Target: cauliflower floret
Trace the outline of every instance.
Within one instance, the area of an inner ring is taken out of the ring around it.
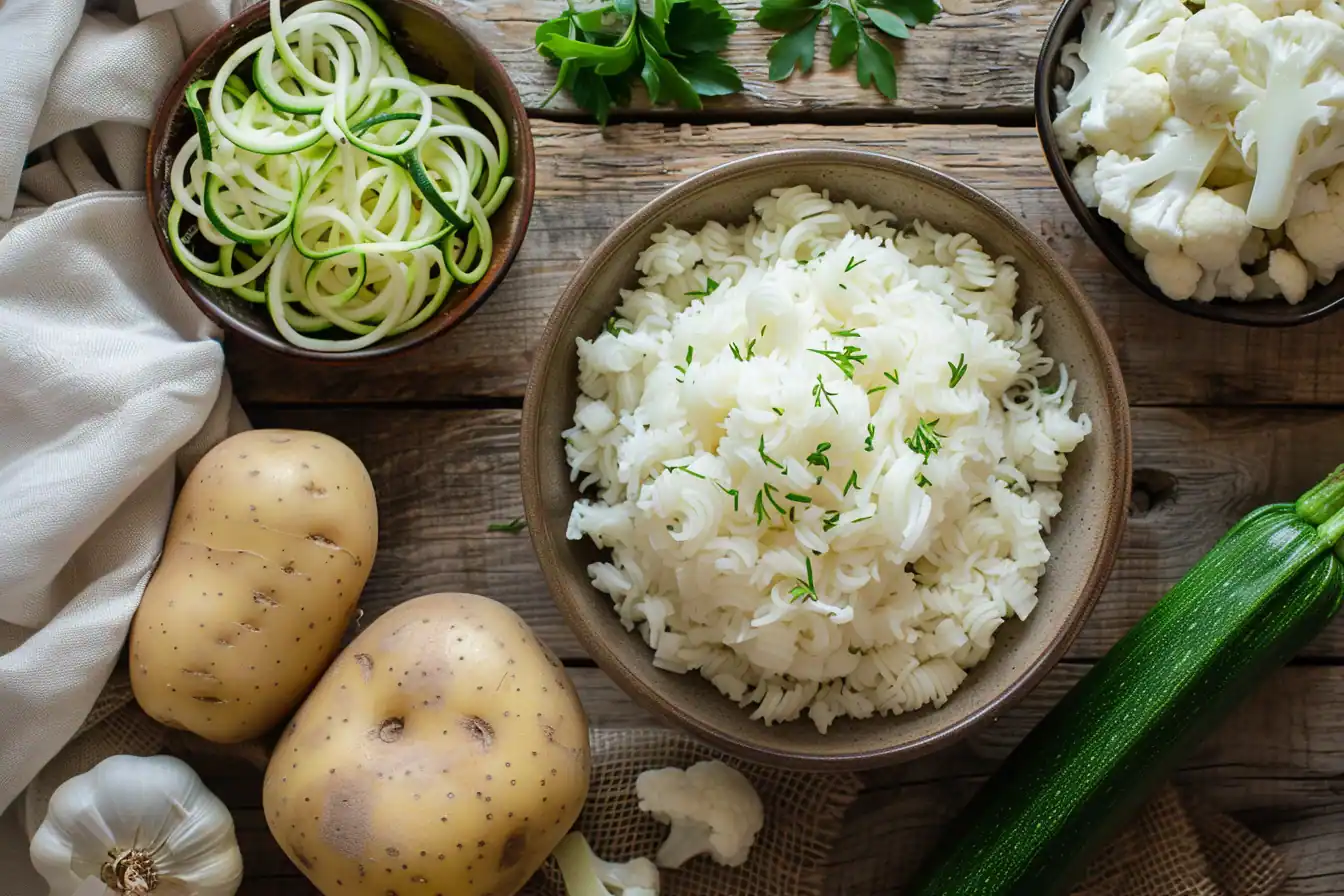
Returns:
[[[1244,266],[1252,265],[1267,255],[1269,251],[1269,246],[1266,236],[1265,231],[1253,228],[1243,244],[1239,253],[1239,263]]]
[[[1146,158],[1136,159],[1111,151],[1099,159],[1093,180],[1100,200],[1098,208],[1101,215],[1119,224],[1140,245],[1151,252],[1176,252],[1181,242],[1180,218],[1222,151],[1226,138],[1226,132],[1207,128],[1193,128],[1174,117],[1164,124],[1154,151]]]
[[[596,856],[581,833],[571,831],[553,852],[559,866],[568,896],[659,896],[660,876],[657,868],[648,858],[637,858],[625,863],[607,862]]]
[[[1172,60],[1169,89],[1176,114],[1192,124],[1226,123],[1254,97],[1254,87],[1243,74],[1246,63],[1245,48],[1251,33],[1261,24],[1257,16],[1240,4],[1209,7],[1195,14],[1185,25]]]
[[[1095,186],[1094,179],[1097,166],[1097,155],[1088,155],[1079,161],[1072,170],[1072,180],[1080,198],[1089,208],[1097,208],[1100,202],[1100,198]]]
[[[1149,252],[1144,259],[1144,268],[1150,280],[1168,297],[1177,301],[1187,300],[1195,296],[1204,273],[1199,264],[1187,256],[1177,251],[1170,252]]]
[[[1285,232],[1300,259],[1314,266],[1318,282],[1328,282],[1344,264],[1344,165],[1334,170],[1324,184],[1329,209],[1290,217],[1286,223]]]
[[[1212,190],[1199,188],[1180,216],[1181,250],[1203,268],[1217,270],[1238,264],[1241,249],[1252,229],[1243,210]]]
[[[1167,80],[1161,73],[1145,73],[1133,68],[1125,68],[1118,72],[1107,87],[1099,102],[1094,101],[1082,118],[1082,133],[1089,144],[1102,154],[1112,150],[1126,152],[1153,134],[1160,124],[1172,114]]]
[[[1073,84],[1066,90],[1060,90],[1057,97],[1060,111],[1052,125],[1063,152],[1069,158],[1075,158],[1084,141],[1082,119],[1092,106],[1100,103],[1119,72],[1129,68],[1142,72],[1163,72],[1181,34],[1180,25],[1191,13],[1180,0],[1095,0],[1084,12],[1084,28],[1079,42],[1067,45],[1062,52],[1061,63],[1073,72]]]
[[[1263,87],[1235,118],[1235,134],[1244,156],[1257,170],[1247,216],[1253,225],[1269,230],[1281,226],[1289,216],[1298,184],[1316,172],[1304,165],[1299,151],[1317,129],[1330,123],[1337,115],[1335,106],[1344,102],[1344,74],[1336,65],[1344,56],[1344,28],[1304,11],[1261,23],[1252,34],[1253,56],[1264,58]],[[1317,166],[1333,152],[1318,153],[1308,150]]]
[[[699,762],[685,770],[670,768],[645,771],[638,776],[636,787],[640,810],[671,826],[668,837],[657,853],[657,865],[667,868],[678,868],[693,857],[706,853],[719,864],[735,867],[745,863],[756,836],[764,825],[764,811],[760,798],[750,783],[741,773],[720,761]]]
[[[1240,300],[1245,299],[1251,295],[1255,285],[1253,278],[1243,270],[1239,264],[1235,263],[1214,272],[1215,297],[1229,297]]]
[[[1304,261],[1292,252],[1281,249],[1274,249],[1269,256],[1268,274],[1270,278],[1282,291],[1284,298],[1291,304],[1300,303],[1305,297],[1311,285],[1311,278]]]

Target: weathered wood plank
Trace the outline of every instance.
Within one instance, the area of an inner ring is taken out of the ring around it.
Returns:
[[[849,146],[904,156],[946,171],[993,196],[1038,231],[1069,266],[1100,313],[1120,357],[1132,402],[1139,405],[1274,404],[1344,404],[1344,362],[1335,350],[1344,338],[1344,316],[1306,327],[1282,331],[1251,330],[1192,319],[1155,304],[1128,285],[1081,232],[1049,176],[1034,131],[1022,128],[920,126],[730,125],[666,127],[650,123],[610,127],[605,134],[590,126],[537,121],[538,191],[531,232],[517,262],[501,290],[464,327],[427,347],[376,364],[333,367],[286,360],[233,340],[227,350],[239,395],[249,402],[424,402],[476,397],[520,397],[547,316],[575,268],[609,230],[664,189],[714,165],[760,151],[788,146]]]
[[[521,501],[517,467],[518,412],[384,409],[300,410],[269,409],[254,414],[256,424],[313,428],[346,440],[369,465],[380,500],[381,545],[361,606],[373,616],[410,597],[437,590],[477,590],[513,605],[563,658],[582,658],[584,653],[549,598],[527,536],[487,532],[488,523],[520,516]],[[1123,546],[1108,589],[1073,650],[1073,658],[1099,657],[1246,511],[1271,500],[1291,500],[1344,457],[1344,419],[1335,413],[1156,409],[1134,410],[1136,496]],[[1344,622],[1331,627],[1310,649],[1311,655],[1344,657]]]
[[[1344,891],[1344,808],[1344,667],[1298,667],[1277,672],[1191,760],[1179,777],[1180,784],[1219,809],[1237,815],[1286,853],[1294,874],[1289,894],[1324,894]],[[868,788],[850,812],[831,864],[833,870],[828,893],[865,896],[899,887],[985,776],[1087,668],[1067,663],[1056,669],[1032,695],[972,742],[896,769],[870,774]],[[271,839],[259,809],[260,777],[254,770],[231,767],[205,769],[208,782],[232,807],[249,874],[248,895],[304,892],[294,870]],[[596,669],[570,670],[596,725],[643,725],[642,714]]]
[[[778,84],[769,81],[766,54],[777,33],[759,28],[751,19],[760,4],[754,0],[724,0],[740,24],[724,57],[740,71],[745,87],[741,95],[707,100],[704,115],[805,114],[812,116],[863,116],[863,120],[880,120],[915,114],[961,113],[1030,115],[1034,68],[1044,33],[1058,5],[1050,0],[1011,4],[993,0],[947,0],[944,13],[933,24],[916,30],[909,42],[889,41],[898,62],[899,96],[894,102],[858,86],[852,64],[836,71],[828,68],[829,33],[819,35],[815,71]],[[537,111],[553,88],[556,73],[535,51],[534,33],[538,25],[565,9],[564,0],[437,0],[442,7],[468,21],[506,66],[529,109]],[[547,111],[581,114],[567,94],[555,98]],[[648,117],[651,109],[641,88],[628,113]],[[654,107],[652,114],[673,117],[685,113],[670,107]]]

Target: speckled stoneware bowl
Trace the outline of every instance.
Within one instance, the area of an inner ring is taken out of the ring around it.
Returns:
[[[553,597],[598,665],[642,705],[727,751],[768,763],[801,768],[863,768],[895,763],[949,744],[990,720],[1031,689],[1069,647],[1101,592],[1115,556],[1126,515],[1130,485],[1131,451],[1127,399],[1116,359],[1096,315],[1063,266],[1012,214],[962,183],[913,163],[880,155],[840,150],[788,150],[754,156],[704,173],[663,194],[615,230],[584,262],[551,315],[532,372],[523,413],[521,475],[530,533]],[[655,669],[650,648],[621,625],[608,597],[591,586],[585,567],[600,556],[591,542],[566,540],[566,524],[578,492],[569,477],[561,433],[570,426],[578,392],[576,338],[595,336],[618,303],[618,289],[636,286],[635,260],[654,234],[668,223],[693,230],[709,219],[739,223],[751,214],[754,201],[774,188],[799,184],[895,212],[903,223],[919,217],[944,230],[976,234],[991,256],[1014,256],[1021,276],[1020,309],[1040,305],[1046,326],[1043,344],[1078,383],[1076,408],[1092,417],[1094,433],[1072,457],[1064,486],[1066,501],[1047,541],[1054,557],[1042,582],[1039,606],[1026,623],[1012,621],[1000,628],[995,649],[943,707],[894,717],[839,721],[824,736],[807,720],[766,727],[695,674],[678,675]]]
[[[455,284],[441,309],[419,327],[357,351],[330,353],[296,347],[279,335],[266,309],[196,279],[177,262],[167,241],[167,217],[172,204],[169,175],[174,158],[195,128],[184,102],[185,87],[196,80],[211,78],[234,49],[268,30],[268,3],[260,1],[210,35],[185,62],[177,78],[164,95],[149,138],[146,179],[148,204],[162,254],[182,287],[204,313],[229,332],[286,355],[330,363],[366,361],[399,353],[446,333],[484,303],[502,281],[519,252],[529,225],[535,187],[534,147],[525,108],[503,64],[469,31],[429,0],[368,0],[369,5],[387,22],[395,46],[414,74],[476,90],[495,110],[507,126],[510,154],[509,173],[517,179],[506,200],[491,220],[494,248],[491,262],[483,278],[471,285]],[[489,124],[469,107],[466,112],[476,126],[489,133]],[[312,0],[282,0],[282,10],[286,14]]]
[[[1064,0],[1047,32],[1038,61],[1035,85],[1035,108],[1039,134],[1045,156],[1055,181],[1079,224],[1107,258],[1132,284],[1150,298],[1179,312],[1206,319],[1249,326],[1284,327],[1308,323],[1344,308],[1344,276],[1338,276],[1329,283],[1313,285],[1302,302],[1293,305],[1283,300],[1241,302],[1229,299],[1217,299],[1211,302],[1176,301],[1166,296],[1149,278],[1142,262],[1126,248],[1124,231],[1084,203],[1071,179],[1072,163],[1064,158],[1050,124],[1059,112],[1055,96],[1057,86],[1070,86],[1072,75],[1060,62],[1064,46],[1079,39],[1084,25],[1083,16],[1093,0]]]

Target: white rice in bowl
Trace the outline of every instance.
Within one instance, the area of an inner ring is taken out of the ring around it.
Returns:
[[[920,222],[898,232],[892,214],[842,202],[799,185],[759,200],[745,226],[708,223],[696,235],[668,226],[638,259],[642,277],[595,340],[578,340],[581,393],[566,440],[568,462],[585,496],[574,505],[567,534],[610,551],[588,571],[628,628],[639,630],[663,670],[699,673],[766,724],[808,716],[823,733],[838,716],[863,717],[941,705],[993,647],[995,632],[1007,617],[1027,618],[1037,602],[1037,582],[1050,555],[1042,537],[1059,508],[1067,456],[1091,430],[1087,416],[1072,414],[1074,386],[1036,344],[1042,328],[1034,309],[1014,318],[1018,282],[1011,258],[991,259],[970,234],[946,235]]]

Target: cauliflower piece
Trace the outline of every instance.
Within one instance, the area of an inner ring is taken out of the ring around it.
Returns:
[[[1299,187],[1290,212],[1290,218],[1296,218],[1315,213],[1328,211],[1331,205],[1329,192],[1324,182],[1305,182]]]
[[[1242,245],[1239,255],[1239,263],[1244,266],[1253,265],[1268,254],[1270,250],[1265,231],[1253,228],[1250,234]]]
[[[721,762],[698,762],[686,770],[667,768],[642,772],[635,783],[640,810],[652,814],[658,821],[672,825],[669,835],[656,854],[657,865],[667,868],[678,868],[695,856],[707,853],[717,863],[732,867],[745,864],[756,836],[764,825],[764,811],[760,798],[750,783],[741,773]]]
[[[1212,190],[1199,188],[1181,213],[1179,225],[1181,233],[1180,250],[1203,268],[1217,270],[1238,265],[1241,249],[1253,229],[1248,221],[1244,210]]]
[[[1311,278],[1305,263],[1295,253],[1282,249],[1274,249],[1269,256],[1268,275],[1273,282],[1282,292],[1285,299],[1291,304],[1298,304],[1304,299],[1311,285]]]
[[[1099,99],[1093,101],[1081,120],[1082,133],[1087,142],[1101,154],[1112,150],[1126,152],[1152,135],[1159,125],[1173,114],[1167,80],[1161,73],[1146,73],[1134,68],[1125,68],[1118,71]]]
[[[1177,301],[1184,301],[1196,296],[1196,292],[1205,273],[1198,263],[1178,251],[1150,252],[1144,257],[1144,268],[1150,280],[1168,297]],[[1208,298],[1214,298],[1211,293]]]
[[[1255,285],[1253,278],[1243,270],[1239,263],[1235,263],[1214,272],[1215,297],[1229,297],[1240,300],[1248,298],[1253,292]]]
[[[1235,134],[1245,158],[1256,167],[1254,186],[1246,217],[1255,226],[1270,230],[1281,226],[1289,216],[1298,184],[1312,175],[1299,160],[1299,149],[1318,128],[1331,124],[1337,114],[1336,105],[1344,102],[1344,75],[1335,64],[1344,57],[1344,28],[1302,10],[1294,14],[1262,22],[1252,34],[1253,55],[1264,58],[1263,88],[1255,88],[1255,96],[1234,118]]]
[[[1262,24],[1256,15],[1239,3],[1223,6],[1210,6],[1191,17],[1183,30],[1172,59],[1169,87],[1175,114],[1194,125],[1225,123],[1255,97],[1255,87],[1243,74],[1248,64],[1246,49],[1251,34]]]
[[[625,863],[614,863],[605,861],[596,856],[583,835],[577,832],[570,832],[552,852],[559,866],[568,896],[659,896],[660,876],[657,867],[647,858],[637,858]]]
[[[1317,280],[1322,283],[1330,281],[1344,264],[1344,165],[1334,170],[1324,184],[1329,205],[1327,209],[1289,217],[1285,227],[1286,235],[1301,259],[1315,268]]]
[[[1058,94],[1059,111],[1052,125],[1062,150],[1068,158],[1075,158],[1085,140],[1082,130],[1082,119],[1093,105],[1102,103],[1110,86],[1122,70],[1132,68],[1141,73],[1163,72],[1180,37],[1180,25],[1192,15],[1181,0],[1097,0],[1084,11],[1084,28],[1079,42],[1066,45],[1060,61],[1074,73],[1072,85]]]
[[[1099,158],[1093,181],[1100,200],[1098,208],[1101,215],[1115,222],[1128,232],[1138,244],[1151,252],[1176,252],[1181,242],[1180,220],[1185,209],[1220,155],[1226,140],[1226,132],[1213,129],[1192,127],[1174,117],[1164,124],[1161,139],[1152,154],[1145,158],[1135,159],[1113,151]]]
[[[1080,198],[1089,208],[1097,208],[1100,202],[1100,197],[1096,189],[1094,181],[1098,157],[1094,155],[1088,155],[1079,161],[1072,170],[1071,177]]]

